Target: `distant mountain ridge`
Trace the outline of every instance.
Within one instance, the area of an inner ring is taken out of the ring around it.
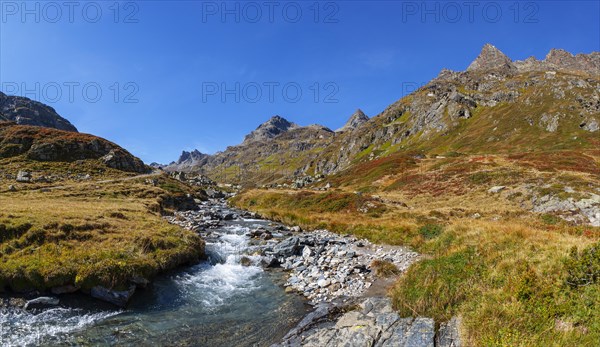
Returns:
[[[600,129],[600,52],[573,55],[563,50],[552,49],[543,61],[532,58],[522,61],[513,61],[493,45],[487,44],[465,71],[457,72],[445,69],[434,79],[416,91],[392,104],[378,115],[369,119],[360,109],[352,115],[343,127],[334,132],[323,126],[301,127],[279,116],[273,117],[247,136],[243,143],[229,147],[223,152],[207,157],[203,164],[187,168],[207,175],[216,180],[235,180],[264,183],[305,175],[336,173],[360,162],[390,155],[396,152],[441,153],[452,151],[462,151],[471,153],[544,150],[555,148],[582,148],[594,145]]]
[[[27,125],[53,128],[66,131],[77,132],[76,127],[71,124],[68,120],[62,117],[51,107],[39,102],[24,97],[16,96],[8,96],[0,91],[0,120],[13,121],[20,125]]]
[[[486,44],[483,48],[480,54],[468,67],[466,71],[483,71],[500,70],[506,72],[519,73],[535,71],[540,71],[555,70],[567,72],[581,72],[596,75],[600,75],[600,52],[593,52],[589,54],[580,54],[574,55],[562,49],[552,49],[543,60],[538,60],[534,57],[530,57],[522,61],[513,61],[507,56],[494,46],[490,44]]]

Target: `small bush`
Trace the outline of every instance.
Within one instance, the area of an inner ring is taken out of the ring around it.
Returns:
[[[556,225],[560,220],[559,218],[553,215],[549,214],[545,214],[541,216],[542,221],[546,224],[549,225]]]
[[[600,278],[600,242],[588,247],[580,253],[576,247],[572,248],[569,256],[565,261],[565,268],[567,273],[566,282],[570,287],[575,288],[598,283]]]
[[[436,224],[426,224],[419,229],[419,234],[425,238],[426,239],[431,239],[435,238],[441,234],[443,230],[443,226]]]

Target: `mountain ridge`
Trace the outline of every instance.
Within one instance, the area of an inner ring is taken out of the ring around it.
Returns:
[[[559,147],[580,148],[593,140],[600,124],[600,84],[599,79],[600,53],[580,54],[576,56],[562,50],[552,50],[544,60],[513,61],[493,45],[487,44],[465,71],[457,72],[445,69],[432,81],[389,106],[379,114],[369,119],[357,112],[351,116],[346,125],[357,118],[359,124],[350,131],[327,132],[323,129],[300,127],[282,118],[284,126],[254,137],[256,130],[273,128],[273,122],[263,123],[240,144],[209,157],[203,165],[188,169],[206,174],[217,180],[234,177],[257,183],[290,179],[295,176],[336,173],[358,162],[392,154],[398,151],[409,151],[423,153],[458,150],[472,152],[491,150],[505,152]],[[272,167],[279,167],[279,173],[274,175]]]

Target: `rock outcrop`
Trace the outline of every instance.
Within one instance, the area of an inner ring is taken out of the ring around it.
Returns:
[[[490,44],[486,44],[483,48],[479,56],[471,63],[467,69],[467,71],[496,71],[494,70],[505,72],[515,72],[516,68],[513,64],[511,59],[494,46]]]
[[[394,311],[388,298],[371,297],[366,299],[359,304],[357,309],[345,313],[331,323],[327,318],[339,311],[333,305],[321,305],[294,329],[284,337],[284,341],[276,346],[358,346],[397,347],[435,347],[458,347],[462,345],[458,332],[457,320],[453,318],[450,322],[442,324],[437,338],[433,318],[402,318]]]
[[[66,119],[62,117],[51,107],[28,98],[16,96],[8,96],[0,91],[0,120],[13,121],[17,124],[22,125],[27,125],[53,128],[66,131],[77,132],[77,129]]]
[[[367,122],[370,118],[360,109],[358,109],[349,119],[344,126],[337,130],[336,131],[336,132],[340,132],[351,131],[359,127],[363,124]]]
[[[262,124],[255,130],[246,136],[243,143],[247,144],[252,142],[265,140],[273,138],[281,134],[290,130],[298,128],[298,125],[291,122],[279,116],[274,116]]]
[[[29,160],[49,162],[70,162],[80,160],[97,160],[108,167],[123,171],[143,173],[148,172],[149,168],[140,160],[119,146],[107,140],[91,135],[34,126],[27,126],[17,125],[11,122],[0,123],[0,159],[21,156]],[[26,179],[24,175],[21,179]]]

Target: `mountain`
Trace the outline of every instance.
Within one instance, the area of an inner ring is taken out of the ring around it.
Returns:
[[[66,131],[77,132],[77,130],[69,121],[57,114],[55,110],[51,107],[24,97],[14,96],[8,96],[0,91],[0,120],[13,121],[20,125],[28,125],[52,128]]]
[[[515,71],[516,68],[511,59],[494,46],[490,44],[486,44],[483,48],[479,56],[471,63],[467,69],[467,71],[489,71],[493,70],[508,71]]]
[[[370,117],[366,116],[362,110],[358,109],[349,119],[344,126],[337,130],[336,131],[336,132],[340,132],[351,131],[357,128],[368,121]]]
[[[243,143],[246,144],[253,142],[267,140],[275,137],[285,132],[298,128],[298,125],[294,124],[279,116],[274,116],[264,123],[262,124],[255,130],[246,136]]]
[[[206,162],[195,169],[217,180],[244,180],[255,183],[264,183],[285,180],[295,176],[319,174],[334,174],[362,162],[384,157],[397,153],[410,153],[422,155],[434,155],[451,152],[470,153],[519,153],[537,151],[597,148],[600,124],[600,52],[574,55],[561,50],[553,50],[542,60],[513,61],[497,48],[487,44],[465,71],[457,72],[445,69],[431,82],[389,106],[377,116],[369,119],[360,110],[351,116],[347,124],[335,133],[324,127],[301,127],[278,116],[261,125],[246,137],[243,143],[210,157]]]
[[[178,160],[162,168],[166,171],[181,171],[186,172],[193,171],[195,167],[200,167],[206,164],[210,156],[202,153],[197,150],[190,151],[192,152],[183,151]]]

